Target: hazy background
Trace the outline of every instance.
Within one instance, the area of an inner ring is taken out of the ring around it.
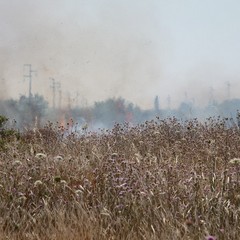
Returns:
[[[171,95],[171,106],[175,107],[186,98],[195,100],[196,104],[206,104],[212,94],[216,100],[240,97],[240,69],[239,65],[240,55],[240,0],[234,0],[98,0],[43,0],[39,1],[25,0],[0,0],[0,90],[1,98],[17,98],[22,94],[28,94],[28,82],[23,80],[23,65],[30,62],[34,70],[38,71],[37,77],[33,74],[33,87],[32,92],[42,94],[51,103],[52,97],[50,76],[62,83],[63,101],[67,102],[68,93],[73,100],[78,92],[79,96],[79,103],[88,101],[88,104],[111,97],[121,96],[144,108],[152,108],[154,96],[159,95],[161,107],[167,107],[167,97]],[[227,82],[231,84],[228,89]]]

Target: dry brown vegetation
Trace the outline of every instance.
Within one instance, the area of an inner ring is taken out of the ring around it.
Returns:
[[[239,219],[240,215],[240,159],[240,132],[237,126],[226,128],[225,120],[211,118],[203,123],[193,120],[185,122],[180,122],[174,118],[165,120],[157,119],[132,128],[127,125],[116,125],[113,130],[105,131],[98,133],[84,133],[79,136],[73,133],[68,136],[62,136],[63,129],[55,127],[51,124],[42,129],[29,131],[24,134],[17,140],[12,140],[7,145],[6,149],[0,152],[0,225],[1,239],[87,239],[91,240],[106,239],[204,239],[209,235],[215,236],[219,239],[239,239],[240,233]]]

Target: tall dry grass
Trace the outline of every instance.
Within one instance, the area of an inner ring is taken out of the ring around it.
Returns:
[[[196,120],[179,122],[176,118],[163,120],[157,119],[132,128],[127,125],[116,125],[113,130],[103,131],[99,134],[85,132],[79,136],[73,133],[67,136],[63,136],[66,130],[50,124],[42,129],[29,131],[22,135],[19,140],[12,140],[0,154],[0,239],[73,239],[132,239],[204,239],[209,235],[215,236],[219,239],[239,239],[240,233],[239,219],[240,215],[240,141],[240,132],[237,126],[226,128],[226,120],[210,118],[202,124]]]

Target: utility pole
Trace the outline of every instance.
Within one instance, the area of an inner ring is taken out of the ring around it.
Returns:
[[[230,91],[231,85],[229,81],[226,82],[227,88],[227,97],[229,101],[230,99]]]
[[[78,109],[79,105],[79,96],[80,96],[79,92],[76,92],[76,106]]]
[[[169,111],[171,108],[171,97],[172,96],[168,95],[167,100],[167,105]]]
[[[154,109],[156,114],[159,114],[160,110],[159,99],[157,95],[154,100]]]
[[[50,87],[52,88],[53,92],[53,109],[57,108],[56,107],[56,103],[55,105],[56,102],[55,99],[56,101],[56,90],[60,88],[60,86],[61,86],[59,82],[56,82],[54,78],[50,78],[51,81],[52,79],[52,85]]]
[[[68,104],[68,108],[70,111],[71,107],[71,96],[69,92],[67,94]]]
[[[58,85],[59,84],[58,90],[59,96],[59,103],[58,104],[59,110],[61,110],[62,100],[62,95],[61,84],[59,81]]]
[[[1,88],[0,93],[1,97],[4,97],[4,93],[6,93],[6,89],[7,91],[5,84],[5,78],[1,78],[0,84],[1,82]]]
[[[31,99],[32,95],[32,75],[34,72],[36,76],[37,72],[36,70],[32,70],[32,65],[30,64],[24,64],[24,70],[26,69],[27,71],[27,73],[28,74],[24,74],[24,80],[27,78],[29,81],[29,100]],[[23,72],[25,73],[25,71]]]
[[[189,100],[188,97],[188,94],[186,90],[184,93],[185,99],[186,104]]]
[[[214,88],[212,87],[210,87],[210,93],[209,91],[210,96],[209,103],[212,105],[214,102]]]

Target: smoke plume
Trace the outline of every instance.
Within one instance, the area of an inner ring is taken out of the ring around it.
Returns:
[[[157,83],[161,78],[161,50],[158,45],[156,36],[160,30],[158,24],[154,24],[155,19],[153,9],[154,2],[138,1],[99,1],[95,0],[87,1],[71,1],[67,2],[62,0],[49,1],[45,0],[39,2],[26,0],[16,0],[11,2],[1,1],[0,33],[2,37],[1,48],[7,50],[1,55],[0,64],[5,63],[1,73],[9,83],[7,87],[11,96],[17,96],[21,93],[27,94],[28,83],[23,81],[23,64],[30,64],[38,71],[38,75],[33,77],[33,92],[38,92],[51,100],[50,82],[49,77],[53,77],[62,83],[62,88],[74,95],[76,91],[83,97],[90,100],[90,102],[116,96],[122,96],[132,101],[142,103],[147,102],[141,96],[141,92],[145,91],[148,97],[151,97]]]
[[[210,97],[209,90],[211,86],[215,90],[215,97],[220,100],[227,97],[225,82],[231,81],[231,97],[237,97],[238,80],[240,73],[225,69],[227,63],[232,62],[237,70],[236,63],[239,57],[235,48],[239,43],[239,36],[234,29],[238,29],[238,7],[239,1],[233,1],[227,5],[221,1],[183,1],[134,0],[130,1],[124,0],[43,0],[39,1],[23,0],[16,0],[10,1],[0,0],[0,74],[1,84],[1,97],[17,97],[21,94],[28,94],[28,81],[23,81],[23,64],[32,64],[33,69],[38,71],[37,75],[33,75],[32,84],[34,93],[42,94],[50,102],[52,101],[51,82],[49,78],[53,78],[61,83],[63,94],[63,103],[67,104],[69,92],[72,100],[78,92],[80,99],[86,99],[91,103],[111,97],[117,97],[121,96],[143,107],[153,107],[153,100],[156,95],[160,95],[160,107],[166,106],[167,96],[171,96],[172,106],[176,106],[184,97],[184,92],[188,93],[189,98],[194,98],[198,103],[205,104]]]

